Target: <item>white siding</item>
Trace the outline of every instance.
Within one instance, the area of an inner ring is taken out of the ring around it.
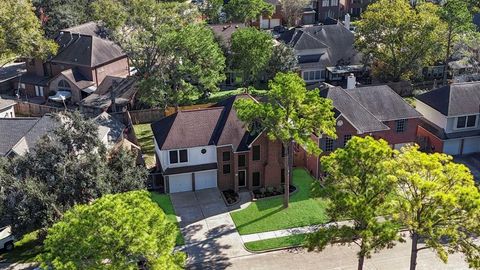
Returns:
[[[157,154],[160,160],[161,165],[164,170],[168,168],[180,167],[198,165],[203,164],[216,163],[217,161],[216,146],[207,146],[188,148],[181,148],[183,149],[187,149],[188,155],[188,162],[184,163],[169,164],[169,150],[161,150],[160,152],[155,142],[156,150]],[[201,153],[202,149],[206,149],[206,153],[204,154]]]
[[[447,117],[431,107],[422,102],[418,100],[415,100],[416,110],[422,114],[425,118],[426,119],[438,126],[444,129],[446,129],[447,125]]]
[[[14,118],[15,116],[14,107],[12,107],[14,106],[10,107],[0,111],[0,118]]]

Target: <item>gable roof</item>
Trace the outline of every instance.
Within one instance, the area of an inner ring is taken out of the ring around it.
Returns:
[[[233,106],[234,102],[240,98],[253,98],[247,94],[243,94],[228,98],[216,104],[209,108],[204,109],[181,111],[156,122],[151,125],[155,139],[160,150],[187,148],[199,146],[214,145],[220,146],[225,145],[232,145],[233,151],[243,151],[248,150],[248,146],[256,137],[251,135],[246,129],[245,125],[237,116]]]
[[[38,122],[38,118],[0,118],[0,156],[6,156],[9,152],[30,129]]]
[[[378,131],[388,130],[390,128],[384,124],[378,119],[355,99],[346,92],[349,91],[339,87],[334,87],[321,91],[321,94],[323,97],[331,99],[336,110],[342,115],[357,129],[360,134]]]
[[[381,121],[388,121],[421,117],[422,115],[405,101],[387,85],[381,85],[379,86],[373,86],[363,87],[347,90],[348,94],[349,94],[377,118]]]
[[[311,60],[313,62],[319,62],[326,66],[331,66],[351,64],[359,64],[359,54],[354,48],[354,42],[355,38],[353,33],[340,24],[336,24],[334,25],[328,25],[314,26],[299,28],[292,28],[281,34],[278,40],[290,45],[297,51],[308,50],[320,50],[321,56]]]
[[[78,69],[77,67],[73,67],[75,68],[68,69],[61,72],[56,76],[53,79],[61,75],[63,75],[67,80],[73,84],[78,88],[81,90],[93,85],[94,85],[94,82],[89,80],[84,77]]]
[[[462,115],[475,114],[480,112],[480,82],[467,82],[465,83],[456,83],[449,85],[427,92],[416,97],[416,99],[424,103],[446,116],[458,116]]]
[[[51,62],[58,63],[70,64],[78,66],[95,67],[105,64],[113,60],[121,58],[126,56],[119,46],[109,40],[102,38],[95,32],[93,24],[89,23],[75,27],[65,29],[58,34],[55,40],[59,46],[59,49],[56,55],[49,59]]]

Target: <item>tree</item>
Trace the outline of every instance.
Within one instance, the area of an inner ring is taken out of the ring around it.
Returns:
[[[286,20],[288,26],[294,26],[298,25],[299,22],[302,17],[305,7],[312,1],[308,0],[282,0],[281,3],[282,7],[282,11]]]
[[[473,17],[469,10],[468,2],[461,0],[448,0],[441,8],[439,12],[441,19],[446,23],[447,27],[445,32],[446,34],[446,46],[444,62],[445,64],[443,80],[443,84],[446,85],[447,83],[448,69],[448,65],[451,55],[451,50],[454,43],[454,39],[458,37],[459,35],[468,31],[472,31],[475,29],[473,23]]]
[[[323,227],[308,237],[308,247],[310,251],[316,249],[323,250],[329,243],[342,242],[352,242],[359,246],[358,259],[358,270],[363,269],[365,258],[369,258],[372,252],[394,246],[394,240],[400,239],[397,235],[399,228],[395,223],[388,219],[379,221],[379,216],[388,214],[389,207],[394,189],[391,188],[395,183],[394,179],[388,175],[388,161],[393,157],[393,151],[385,140],[376,140],[371,137],[362,138],[358,137],[353,137],[344,148],[340,148],[329,155],[321,158],[322,170],[326,173],[324,193],[328,196],[329,202],[327,210],[328,215],[335,221],[347,217],[352,220],[353,226],[348,225]]]
[[[48,55],[56,53],[57,48],[56,43],[45,38],[40,22],[34,14],[32,4],[29,0],[4,0],[0,6],[0,67],[18,58],[41,58],[45,59]]]
[[[233,67],[241,71],[243,75],[243,82],[244,86],[247,86],[255,81],[262,72],[265,72],[268,64],[273,52],[273,40],[270,34],[263,32],[251,27],[247,27],[238,30],[233,33],[231,39],[231,50]]]
[[[39,256],[42,268],[47,269],[166,269],[183,269],[185,258],[184,253],[174,252],[176,234],[175,225],[167,220],[165,213],[151,200],[148,191],[134,191],[115,195],[107,195],[97,200],[90,205],[77,205],[67,212],[61,220],[49,229],[44,248],[45,252]]]
[[[186,99],[193,93],[200,93],[205,96],[207,94],[218,90],[217,84],[225,79],[225,58],[221,49],[215,41],[212,31],[203,25],[187,25],[174,34],[166,46],[164,53],[170,56],[163,60],[163,66],[158,68],[154,76],[146,78],[141,84],[141,99],[152,105],[174,105],[177,111],[180,102]]]
[[[86,120],[78,113],[65,113],[57,116],[57,128],[38,141],[34,150],[11,161],[7,170],[12,177],[0,179],[1,190],[3,190],[2,199],[5,209],[4,213],[12,227],[14,233],[18,236],[39,229],[47,228],[62,216],[64,212],[77,204],[86,204],[105,194],[121,192],[144,188],[147,173],[145,168],[135,166],[135,157],[121,151],[117,154],[113,154],[109,160],[106,151],[98,138],[97,125],[91,120]]]
[[[179,102],[184,98],[194,93],[204,94],[218,90],[217,84],[224,80],[225,59],[221,49],[215,41],[213,34],[207,26],[203,24],[196,23],[196,14],[190,5],[183,3],[164,3],[153,0],[140,0],[136,1],[128,0],[119,1],[109,0],[99,0],[92,5],[97,18],[101,19],[107,28],[111,30],[115,39],[126,52],[133,64],[138,69],[138,77],[142,80],[140,84],[140,98],[150,105],[164,107],[168,105],[173,105],[178,108]]]
[[[225,6],[225,10],[229,19],[232,20],[247,23],[250,21],[259,19],[259,17],[263,15],[268,16],[272,15],[275,7],[268,3],[263,0],[230,0]]]
[[[324,134],[335,139],[335,122],[332,101],[319,96],[319,89],[308,91],[305,87],[305,82],[295,73],[289,73],[278,73],[274,79],[270,82],[266,102],[259,103],[251,99],[240,99],[236,101],[234,105],[239,118],[248,125],[249,130],[265,132],[270,140],[277,140],[281,142],[285,150],[285,189],[284,207],[288,207],[289,197],[289,186],[292,173],[293,157],[293,144],[294,142],[303,147],[308,153],[318,155],[321,151],[318,145],[311,138],[312,134]],[[257,130],[259,126],[262,130]]]
[[[473,177],[468,168],[463,165],[452,162],[452,157],[440,153],[429,154],[418,151],[418,147],[402,148],[402,150],[391,163],[391,174],[396,177],[398,193],[394,199],[394,216],[410,233],[412,240],[410,270],[416,269],[418,251],[425,249],[433,249],[442,261],[446,262],[450,253],[457,252],[463,252],[471,267],[480,268],[480,246],[471,238],[480,232],[480,225],[478,221],[480,217],[480,194],[474,183]],[[419,247],[419,240],[425,243],[423,247]]]
[[[362,20],[358,21],[356,47],[372,61],[373,75],[384,81],[398,81],[402,79],[407,79],[418,73],[419,69],[438,60],[443,47],[443,33],[445,26],[437,15],[438,7],[430,3],[422,3],[412,8],[407,0],[380,0],[371,4],[362,15]]]
[[[295,53],[295,50],[290,46],[281,42],[273,47],[273,51],[268,65],[267,71],[267,75],[269,79],[273,79],[278,72],[282,72],[284,73],[298,70],[298,59]]]
[[[85,23],[89,21],[90,17],[90,11],[89,6],[92,0],[78,0],[74,1],[70,0],[33,0],[33,4],[37,11],[39,17],[43,24],[43,29],[45,30],[47,37],[53,38],[57,34],[59,30]]]
[[[200,6],[200,10],[202,14],[206,17],[208,22],[212,24],[218,23],[222,22],[220,17],[223,7],[224,0],[205,0]]]

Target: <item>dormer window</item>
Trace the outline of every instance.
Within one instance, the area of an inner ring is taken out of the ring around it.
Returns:
[[[477,119],[477,115],[468,115],[470,116],[465,116],[457,117],[456,128],[459,129],[475,127],[476,125]]]
[[[173,150],[169,151],[169,158],[170,164],[184,163],[188,162],[188,154],[186,149],[182,149],[184,150]]]

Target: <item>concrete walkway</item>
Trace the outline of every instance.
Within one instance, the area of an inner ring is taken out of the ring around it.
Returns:
[[[275,238],[293,235],[311,233],[315,232],[318,228],[322,227],[326,227],[334,225],[338,225],[341,226],[346,225],[350,225],[353,223],[350,221],[341,221],[343,222],[329,223],[321,225],[314,225],[287,229],[272,231],[245,235],[241,235],[242,240],[244,243]]]

